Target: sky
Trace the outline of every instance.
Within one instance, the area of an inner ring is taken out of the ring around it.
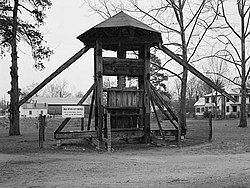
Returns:
[[[30,48],[26,45],[18,45],[18,57],[19,88],[24,88],[34,83],[40,83],[82,48],[85,47],[83,43],[79,41],[76,37],[102,21],[104,21],[102,17],[92,12],[83,0],[76,0],[72,1],[62,0],[53,0],[53,5],[47,12],[46,24],[43,26],[42,31],[47,42],[47,44],[54,52],[49,61],[43,61],[46,69],[42,71],[35,70],[33,66],[34,65],[34,61],[30,55]],[[86,92],[93,83],[93,49],[91,49],[67,69],[59,75],[60,79],[65,79],[68,83],[70,91],[74,93],[78,91]],[[6,58],[0,59],[0,100],[4,99],[9,99],[9,95],[7,93],[10,89],[10,68],[11,64],[10,54],[6,54]]]
[[[33,83],[40,83],[82,48],[84,47],[83,43],[75,38],[102,21],[104,20],[100,15],[94,14],[83,0],[76,0],[72,1],[64,0],[53,0],[53,6],[46,12],[47,16],[46,22],[42,30],[43,33],[48,46],[55,52],[51,57],[49,62],[45,61],[44,62],[46,69],[42,71],[35,70],[34,66],[34,61],[30,55],[30,48],[26,45],[18,45],[19,87],[21,89],[31,85]],[[68,68],[55,78],[65,79],[68,83],[71,94],[80,91],[84,93],[88,90],[93,83],[93,56],[93,49],[91,49]],[[0,100],[5,99],[9,100],[9,96],[7,93],[10,89],[10,67],[11,65],[10,54],[7,54],[5,58],[0,59]],[[174,67],[178,66],[175,62]]]

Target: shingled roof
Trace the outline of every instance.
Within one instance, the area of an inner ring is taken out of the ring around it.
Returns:
[[[102,40],[103,44],[103,48],[114,50],[116,49],[116,45],[121,42],[129,44],[133,49],[140,44],[144,43],[148,43],[152,46],[156,45],[160,42],[162,42],[161,33],[157,31],[149,26],[143,23],[128,15],[121,11],[121,12],[98,24],[79,36],[77,38],[85,44],[85,45],[94,46],[97,39]]]
[[[139,28],[150,31],[154,32],[159,33],[159,32],[138,20],[126,14],[122,11],[121,12],[100,23],[93,27],[95,28],[99,28],[114,27],[127,27],[129,26]]]

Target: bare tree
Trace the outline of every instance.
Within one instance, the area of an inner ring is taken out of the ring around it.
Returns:
[[[192,62],[207,32],[210,28],[215,20],[217,16],[210,10],[215,8],[213,4],[217,1],[207,0],[169,0],[164,1],[160,0],[145,3],[131,0],[123,1],[121,4],[121,1],[103,0],[99,0],[97,1],[88,1],[90,6],[96,12],[100,14],[104,17],[110,17],[112,10],[117,12],[118,9],[122,9],[135,14],[143,20],[152,25],[164,34],[165,47],[166,46],[173,51],[186,63]],[[186,68],[183,68],[182,72],[181,91],[179,121],[183,131],[185,132],[186,128],[186,111],[185,107],[186,103],[186,98],[187,80],[188,72]],[[169,59],[165,65],[173,59]]]
[[[209,78],[218,86],[223,89],[224,88],[227,86],[228,80],[231,77],[228,73],[229,73],[229,69],[227,64],[224,60],[215,58],[210,58],[211,61],[207,64],[206,68],[202,67],[205,69],[206,69],[205,72],[208,78]],[[215,107],[214,109],[215,119],[217,119],[218,111],[217,113],[217,108],[219,101],[220,100],[221,100],[222,108],[222,113],[221,111],[222,118],[225,118],[225,105],[224,105],[222,100],[225,100],[224,96],[221,96],[221,98],[218,98],[218,93],[216,90],[214,93],[211,87],[212,92],[212,96],[214,99]],[[227,77],[228,79],[226,79]]]
[[[48,97],[58,97],[63,98],[70,97],[71,95],[71,93],[68,87],[68,82],[64,79],[62,79],[58,78],[58,79],[51,83],[46,86],[43,91],[42,95]]]
[[[217,43],[220,46],[214,49],[219,49],[211,56],[221,59],[226,62],[231,66],[235,66],[236,74],[235,79],[231,79],[226,76],[222,76],[233,83],[240,86],[241,90],[241,97],[240,116],[240,120],[239,127],[247,127],[247,111],[246,107],[247,87],[247,79],[250,73],[249,64],[250,54],[248,48],[249,44],[250,30],[249,23],[250,25],[250,5],[249,1],[243,0],[237,0],[237,3],[230,1],[220,0],[220,12],[218,15],[221,19],[219,20],[225,22],[219,22],[218,26],[214,28],[217,35],[212,39],[216,39]],[[232,10],[236,10],[233,15]],[[234,9],[230,8],[233,6],[236,8]],[[240,79],[240,83],[236,81]],[[220,47],[223,45],[223,48]],[[233,72],[230,73],[233,74]]]

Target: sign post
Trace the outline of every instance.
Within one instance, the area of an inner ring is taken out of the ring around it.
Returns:
[[[65,118],[81,118],[81,131],[85,130],[84,129],[84,106],[80,106],[79,105],[75,106],[62,106],[62,117]]]

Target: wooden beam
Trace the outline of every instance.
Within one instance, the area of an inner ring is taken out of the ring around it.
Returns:
[[[151,103],[153,108],[153,112],[154,111],[158,126],[160,133],[163,139],[164,140],[165,140],[165,136],[162,129],[158,115],[156,110],[155,105],[152,98],[151,99]]]
[[[164,100],[162,97],[156,90],[152,84],[150,84],[151,88],[151,89],[155,94],[156,96],[160,101],[167,109],[170,114],[177,123],[178,121],[178,119],[174,112],[172,110]]]
[[[171,118],[164,110],[164,109],[161,105],[160,101],[159,100],[156,96],[154,92],[151,90],[150,93],[152,99],[158,107],[162,113],[166,116],[175,128],[178,129],[178,127]]]
[[[90,130],[91,121],[92,117],[93,110],[95,98],[95,88],[93,91],[91,102],[89,113],[88,121],[87,130]]]
[[[149,86],[150,82],[150,48],[149,44],[145,44],[144,46],[143,53],[145,65],[144,72],[144,96],[145,112],[144,117],[145,119],[144,124],[145,142],[148,143],[150,142],[150,115],[151,111],[150,106],[150,93],[149,89],[150,85]]]
[[[97,78],[97,82],[96,93],[97,93],[96,97],[95,101],[96,99],[97,114],[94,115],[96,116],[98,121],[97,124],[98,130],[97,128],[98,139],[100,143],[102,140],[103,119],[103,70],[102,51],[102,42],[99,40],[96,41],[95,50],[95,66],[96,70],[95,73],[96,73],[95,77]]]
[[[79,51],[67,61],[62,65],[55,71],[49,76],[41,83],[35,88],[26,96],[19,102],[19,107],[32,97],[35,94],[40,90],[53,79],[62,72],[66,69],[78,59],[91,48],[88,46],[86,46]]]
[[[189,71],[202,80],[211,87],[222,94],[224,96],[231,100],[232,102],[236,102],[235,98],[233,97],[224,90],[219,87],[213,82],[208,78],[206,77],[197,70],[192,66],[191,65],[186,63],[174,53],[170,50],[164,46],[163,45],[159,45],[159,49],[160,49],[169,56],[181,65],[189,70]]]

